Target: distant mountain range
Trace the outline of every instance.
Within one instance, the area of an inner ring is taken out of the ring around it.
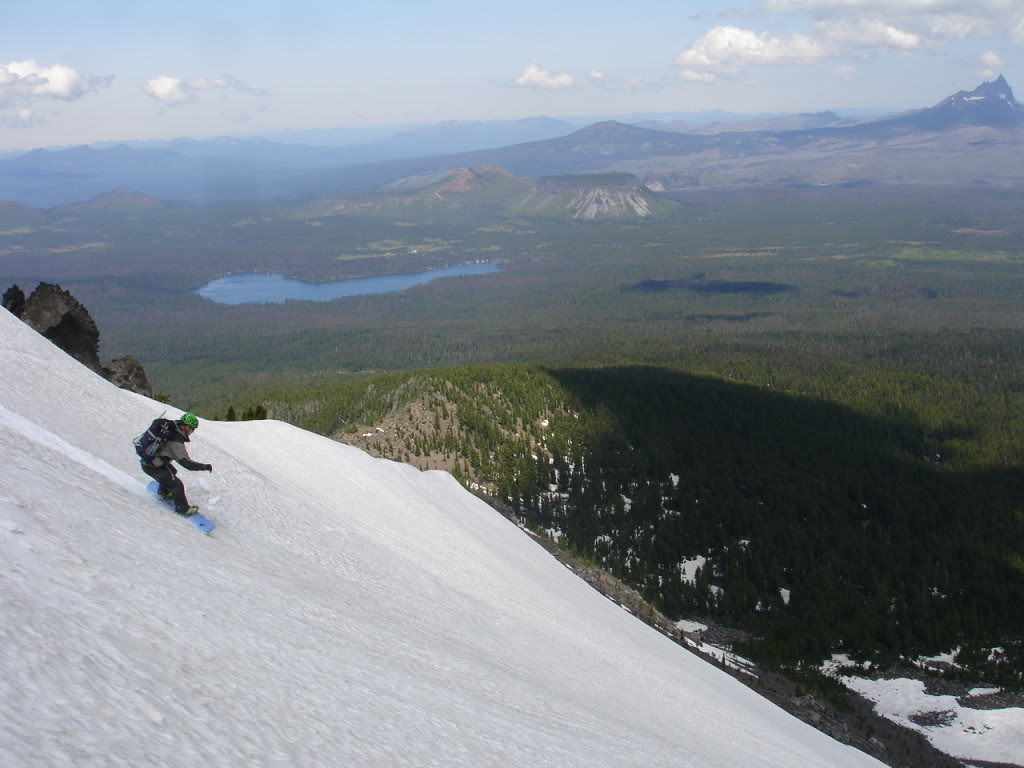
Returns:
[[[670,132],[609,121],[589,126],[564,137],[480,152],[428,158],[402,163],[395,161],[348,170],[352,183],[370,183],[375,178],[436,171],[445,167],[493,164],[524,176],[615,171],[635,173],[663,189],[728,185],[879,183],[968,183],[987,182],[1019,185],[1024,179],[1024,111],[1003,76],[972,91],[959,93],[930,108],[871,122],[781,131],[724,131],[716,134]]]
[[[332,146],[392,148],[415,156],[485,148],[545,139],[567,134],[595,120],[582,119],[564,120],[541,116],[510,120],[464,121],[454,120],[426,124],[379,126],[350,126],[322,129],[279,131],[261,134],[260,138],[276,143]]]
[[[337,188],[338,169],[389,160],[485,149],[567,135],[579,126],[550,118],[540,117],[512,121],[450,122],[401,131],[382,138],[340,146],[284,143],[261,138],[182,139],[74,147],[55,150],[38,149],[12,157],[0,157],[0,200],[9,199],[45,209],[89,199],[118,187],[135,188],[157,197],[200,202],[235,200],[264,201],[308,197]],[[334,133],[313,132],[329,139]]]
[[[875,121],[850,124],[832,113],[764,118],[749,124],[724,122],[687,131],[678,123],[632,125],[607,120],[574,131],[572,124],[548,118],[490,123],[447,123],[400,133],[374,141],[340,147],[286,144],[260,139],[179,140],[152,146],[77,147],[58,151],[38,150],[0,161],[0,198],[44,208],[90,199],[119,187],[133,188],[157,198],[198,202],[305,200],[341,194],[362,194],[398,180],[480,166],[496,166],[530,179],[566,174],[615,172],[632,173],[661,190],[730,185],[885,183],[985,183],[1019,186],[1024,178],[1024,110],[1002,76],[969,92],[961,91],[931,107]]]
[[[701,124],[686,120],[664,122],[652,121],[637,123],[638,127],[674,132],[704,134],[712,134],[732,132],[787,131],[852,125],[859,121],[848,118],[843,118],[831,111],[814,113],[804,113],[792,115],[780,115],[738,120],[724,120]]]
[[[328,139],[337,134],[328,131],[296,133],[291,141],[282,139],[226,137],[203,140],[185,138],[166,141],[134,142],[95,147],[101,149],[127,146],[134,149],[151,149],[175,152],[187,157],[231,161],[243,161],[259,166],[305,168],[322,167],[326,164],[338,166],[396,158],[415,157],[485,149],[564,136],[578,129],[578,125],[546,117],[535,117],[509,121],[452,121],[404,129],[381,137],[353,142],[316,144],[309,141],[295,141],[300,137]]]

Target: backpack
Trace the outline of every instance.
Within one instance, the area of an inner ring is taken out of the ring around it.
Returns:
[[[174,427],[174,421],[164,418],[156,418],[146,431],[134,439],[133,443],[137,454],[143,462],[149,464],[156,453],[169,438]]]

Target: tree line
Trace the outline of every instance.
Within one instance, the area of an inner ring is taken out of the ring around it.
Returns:
[[[745,650],[764,664],[787,665],[820,660],[838,650],[884,665],[906,656],[958,648],[972,672],[1006,685],[1022,684],[1024,619],[1016,608],[1024,596],[1024,517],[1021,502],[1024,480],[1019,464],[999,458],[1020,456],[1022,431],[1000,436],[984,418],[1021,420],[1024,404],[1003,396],[998,406],[985,397],[969,411],[977,423],[966,429],[961,404],[971,382],[922,381],[908,388],[905,373],[876,371],[870,391],[917,393],[895,404],[887,399],[868,409],[854,397],[856,408],[789,390],[784,392],[666,368],[636,367],[549,369],[528,365],[481,365],[359,377],[325,378],[314,387],[276,387],[266,400],[272,415],[334,435],[388,418],[397,426],[365,447],[383,456],[418,464],[427,455],[447,456],[457,477],[489,489],[537,529],[549,531],[564,547],[595,561],[633,585],[671,616],[704,615],[751,630],[754,638]],[[776,371],[775,380],[795,377],[793,372]]]

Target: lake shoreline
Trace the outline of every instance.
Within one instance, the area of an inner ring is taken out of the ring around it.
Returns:
[[[216,303],[229,305],[283,303],[290,300],[325,301],[353,296],[376,295],[396,292],[444,278],[486,275],[498,272],[504,262],[461,263],[454,266],[417,272],[342,279],[315,283],[285,277],[282,273],[259,273],[253,272],[230,274],[208,282],[195,289],[195,293]]]

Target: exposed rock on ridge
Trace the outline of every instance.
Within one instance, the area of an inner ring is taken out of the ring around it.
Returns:
[[[570,190],[554,189],[540,185],[518,205],[519,209],[531,209],[536,213],[566,213],[571,219],[588,220],[607,218],[644,218],[655,214],[645,188],[637,183],[627,185],[591,187],[582,187]]]
[[[26,300],[24,293],[16,283],[4,292],[2,299],[2,306],[17,317],[21,318],[24,312]]]
[[[106,366],[101,364],[98,356],[99,330],[85,307],[67,291],[55,284],[40,283],[27,299],[19,285],[12,285],[3,295],[2,306],[84,365],[121,388],[151,397],[153,393],[144,369],[134,357],[126,356],[114,359]]]
[[[1024,108],[1014,97],[1012,89],[1001,74],[996,80],[983,83],[971,92],[961,91],[944,100],[930,110],[936,115],[937,121],[952,124],[963,122],[984,125],[1007,127],[1024,123]]]
[[[90,369],[98,373],[101,367],[98,355],[99,333],[98,328],[86,309],[68,292],[56,284],[41,283],[26,300],[21,318],[24,322]]]
[[[153,396],[152,389],[143,367],[139,361],[130,355],[112,359],[107,365],[102,366],[100,373],[117,387],[150,397]]]

